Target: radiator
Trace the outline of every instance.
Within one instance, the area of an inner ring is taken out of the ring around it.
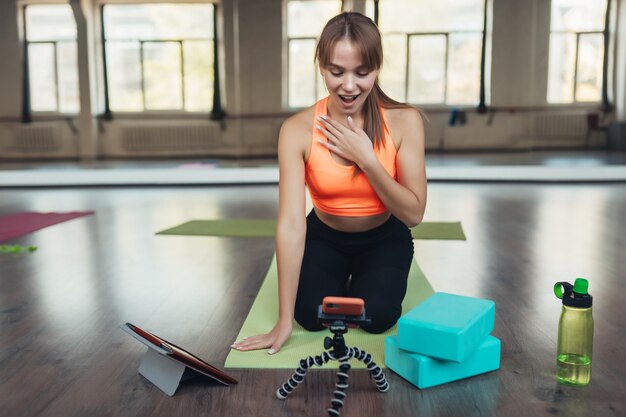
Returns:
[[[569,114],[547,113],[545,114],[539,114],[534,117],[534,135],[540,137],[554,138],[563,137],[584,137],[587,132],[587,124],[586,115],[582,114]]]
[[[10,149],[22,152],[47,152],[60,150],[60,146],[57,133],[58,129],[53,125],[36,125],[22,124],[15,127],[13,139],[13,143]]]
[[[121,129],[122,146],[124,150],[132,152],[157,150],[162,151],[173,150],[171,151],[188,150],[192,149],[198,150],[215,148],[221,144],[221,133],[218,126],[209,125],[207,124],[192,126],[182,124],[178,125],[141,125],[123,126]]]

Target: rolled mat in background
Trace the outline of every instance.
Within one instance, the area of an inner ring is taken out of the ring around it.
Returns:
[[[294,328],[291,336],[279,352],[273,355],[269,355],[266,349],[244,352],[233,350],[229,353],[225,363],[225,368],[282,368],[295,369],[298,365],[300,359],[321,354],[324,350],[323,343],[325,337],[333,335],[327,330],[316,332],[306,331],[294,322]],[[267,332],[272,329],[278,315],[278,286],[276,260],[275,255],[264,281],[236,340],[241,340],[246,337]],[[384,367],[384,339],[389,335],[397,334],[397,325],[392,328],[383,334],[369,334],[360,329],[350,329],[345,335],[346,345],[350,347],[357,347],[364,350],[372,355],[374,360],[379,366]],[[417,264],[414,259],[409,273],[407,293],[403,302],[403,314],[434,293],[432,287]],[[353,359],[349,362],[355,368],[365,368],[362,362]],[[324,366],[327,368],[337,368],[337,364],[332,362]]]
[[[21,212],[0,217],[0,242],[10,240],[44,228],[53,225],[80,217],[94,214],[94,211],[84,211],[82,212],[72,212],[60,213],[52,212],[48,213],[34,212]]]
[[[233,220],[192,220],[172,228],[158,232],[159,235],[179,235],[202,236],[243,237],[271,237],[275,236],[276,221],[272,219],[237,219]],[[460,222],[425,222],[411,229],[412,235],[414,239],[466,240],[466,238]]]

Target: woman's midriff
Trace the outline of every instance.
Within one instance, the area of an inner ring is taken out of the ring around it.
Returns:
[[[325,224],[333,229],[344,232],[361,232],[373,229],[383,224],[389,219],[390,215],[389,211],[371,216],[359,216],[353,217],[332,215],[324,212],[316,208],[314,208],[317,217]]]

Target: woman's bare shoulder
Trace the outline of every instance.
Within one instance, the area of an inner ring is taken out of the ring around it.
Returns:
[[[294,134],[299,136],[306,132],[312,132],[313,127],[315,110],[314,106],[302,110],[292,115],[284,121],[281,129],[282,133],[290,136]]]
[[[314,121],[315,108],[312,107],[302,110],[294,114],[284,121],[282,125],[279,140],[279,149],[291,149],[301,155],[306,161],[310,152]]]
[[[415,128],[415,124],[422,125],[423,123],[422,119],[423,119],[421,111],[418,108],[411,106],[407,107],[385,109],[387,120],[390,125],[395,125],[402,128],[405,127],[411,127]]]
[[[423,119],[421,111],[415,107],[411,107],[387,109],[385,110],[388,127],[396,145],[399,146],[404,138],[409,137],[414,137],[416,132],[423,132]]]

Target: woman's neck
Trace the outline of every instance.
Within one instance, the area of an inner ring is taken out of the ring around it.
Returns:
[[[331,100],[327,100],[327,109],[329,116],[335,120],[340,121],[342,124],[347,125],[347,119],[348,115],[336,108]],[[362,115],[362,109],[358,113],[352,116],[353,122],[357,127],[363,128],[364,122],[363,113]]]

